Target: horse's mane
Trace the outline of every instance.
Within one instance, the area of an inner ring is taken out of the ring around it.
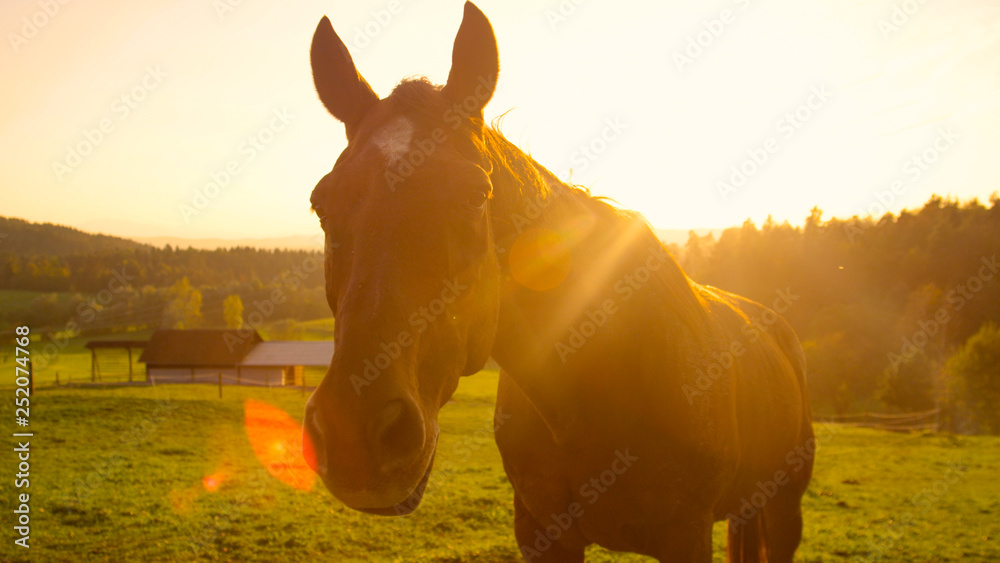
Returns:
[[[634,270],[643,264],[651,253],[658,252],[670,257],[653,275],[650,284],[654,289],[651,305],[656,308],[665,306],[674,313],[678,321],[694,335],[703,335],[708,327],[708,317],[702,296],[661,242],[648,223],[639,213],[614,207],[606,198],[592,196],[588,188],[566,183],[503,136],[496,121],[492,127],[476,119],[453,120],[446,130],[460,132],[453,146],[474,160],[486,154],[492,168],[491,179],[495,187],[492,204],[496,211],[494,215],[497,221],[509,223],[514,214],[524,213],[525,200],[547,200],[551,198],[571,202],[594,218],[604,239],[630,240],[621,250],[620,269],[625,272]],[[424,78],[401,81],[390,96],[408,116],[432,128],[441,126],[443,116],[454,110],[439,94],[440,88]]]
[[[553,197],[570,199],[596,219],[595,232],[600,232],[603,240],[630,240],[623,249],[619,269],[623,272],[631,272],[643,265],[651,254],[660,253],[667,258],[661,267],[654,272],[650,284],[655,291],[650,293],[649,301],[660,301],[652,306],[662,305],[665,296],[667,308],[675,314],[678,321],[695,336],[703,335],[708,327],[708,317],[701,295],[642,215],[637,212],[616,207],[608,198],[593,195],[586,187],[566,183],[510,142],[495,127],[486,127],[484,138],[484,144],[494,166],[494,184],[507,183],[523,197],[548,199]],[[497,198],[496,203],[502,206],[497,215],[504,218],[522,210],[517,207],[522,200]]]

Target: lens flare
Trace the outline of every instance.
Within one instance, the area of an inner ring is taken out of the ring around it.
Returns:
[[[206,491],[210,492],[214,492],[228,479],[228,475],[220,471],[207,476],[202,479],[202,484]]]
[[[269,473],[281,481],[300,490],[311,490],[317,476],[310,468],[303,454],[310,452],[312,448],[302,430],[302,426],[282,410],[265,402],[249,399],[245,403],[245,428],[256,457],[267,469]],[[306,441],[304,449],[302,440]]]
[[[516,239],[510,251],[509,260],[511,275],[519,284],[536,291],[546,291],[557,287],[565,280],[571,269],[571,256],[568,243],[559,233],[548,229],[533,228],[527,230]]]

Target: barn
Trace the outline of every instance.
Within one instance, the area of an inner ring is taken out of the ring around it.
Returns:
[[[216,381],[220,372],[225,379],[236,379],[239,365],[252,348],[263,340],[256,331],[247,331],[212,329],[171,329],[156,331],[148,341],[138,361],[146,366],[147,380],[155,383],[178,382]]]
[[[145,363],[147,380],[153,383],[218,383],[220,375],[224,384],[274,386],[304,384],[304,367],[328,367],[333,354],[333,341],[264,341],[256,331],[213,329],[184,330],[183,329],[157,330],[145,346],[138,362]]]
[[[243,359],[238,369],[243,379],[251,379],[259,384],[272,385],[277,384],[303,386],[304,367],[328,367],[333,355],[333,341],[264,341],[255,345]]]

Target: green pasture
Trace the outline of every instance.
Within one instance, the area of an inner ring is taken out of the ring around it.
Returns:
[[[266,401],[300,421],[306,399],[298,389],[225,387],[222,400],[211,385],[109,386],[93,388],[40,385],[32,399],[30,488],[13,488],[14,454],[3,454],[5,476],[0,481],[0,527],[3,531],[0,559],[7,561],[489,561],[519,561],[512,531],[512,493],[490,433],[497,373],[488,371],[464,380],[440,418],[442,434],[433,478],[420,508],[411,516],[395,518],[369,516],[345,508],[318,484],[310,491],[300,491],[271,476],[256,459],[243,425],[246,399]],[[1000,442],[999,438],[894,433],[817,423],[819,445],[815,477],[805,500],[805,538],[798,557],[803,561],[1000,561]],[[31,496],[31,550],[13,546],[12,513],[15,494],[27,491]],[[13,451],[13,388],[0,388],[0,420],[5,428],[4,451]],[[590,561],[646,561],[642,558],[594,549],[587,554]],[[724,526],[715,527],[716,560],[723,561]],[[205,477],[222,473],[226,477],[212,493],[202,484]]]

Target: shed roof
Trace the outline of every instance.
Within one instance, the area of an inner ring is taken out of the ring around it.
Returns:
[[[255,330],[250,332],[220,329],[203,329],[185,330],[169,329],[156,331],[149,340],[139,360],[149,365],[173,366],[233,366],[240,363],[250,350],[263,340]]]
[[[240,365],[249,366],[288,366],[292,365],[305,366],[325,367],[330,364],[334,350],[334,340],[324,341],[267,341],[257,344],[243,359]]]

